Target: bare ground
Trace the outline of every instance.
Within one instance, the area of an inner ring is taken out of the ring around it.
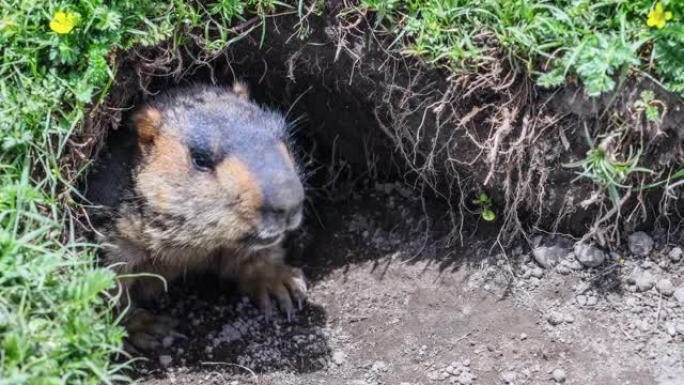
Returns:
[[[229,286],[217,289],[219,283],[204,278],[184,289],[178,283],[157,311],[180,319],[179,329],[188,338],[165,341],[170,345],[139,364],[137,375],[143,384],[330,384],[350,385],[397,384],[596,384],[671,385],[684,384],[684,262],[671,249],[684,245],[681,238],[655,236],[655,247],[648,257],[636,257],[626,250],[618,250],[598,268],[583,268],[570,252],[557,268],[541,269],[531,256],[531,246],[499,247],[488,226],[468,224],[463,246],[446,244],[439,220],[427,221],[423,211],[439,212],[396,185],[379,185],[335,203],[321,204],[309,215],[313,220],[293,242],[293,263],[303,267],[311,279],[310,298],[304,309],[291,321],[281,318],[267,320],[245,299],[240,299]],[[542,237],[535,241],[567,247],[567,241]],[[663,280],[668,279],[679,292],[669,296]]]

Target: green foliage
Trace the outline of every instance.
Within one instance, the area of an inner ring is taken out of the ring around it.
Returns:
[[[401,21],[397,34],[406,37],[405,54],[419,57],[434,65],[445,66],[455,73],[474,71],[483,64],[495,60],[494,53],[500,46],[515,62],[524,64],[531,73],[538,74],[538,84],[547,87],[559,86],[570,79],[579,79],[588,95],[594,96],[615,89],[617,78],[633,71],[649,73],[660,80],[670,91],[684,92],[684,52],[681,48],[684,43],[684,2],[672,0],[659,2],[671,17],[666,22],[663,29],[648,26],[647,21],[657,3],[651,0],[621,0],[597,2],[589,0],[513,0],[509,1],[489,0],[478,1],[468,0],[362,0],[360,8],[377,11],[387,27],[395,30],[397,21]],[[653,49],[650,59],[647,52],[652,45]]]
[[[486,193],[482,192],[477,195],[477,197],[471,201],[472,203],[478,206],[480,210],[480,214],[483,220],[490,222],[494,221],[496,219],[496,215],[492,209],[493,202],[489,196]]]
[[[684,94],[684,49],[684,24],[669,23],[664,29],[654,31],[654,47],[652,56],[652,60],[655,64],[655,71],[667,88],[674,92]]]
[[[637,166],[639,162],[640,153],[630,154],[623,160],[619,160],[616,155],[612,153],[603,146],[596,147],[592,146],[584,159],[563,165],[569,168],[580,168],[583,170],[578,173],[579,177],[589,178],[596,184],[607,191],[615,208],[621,206],[622,190],[631,190],[635,187],[630,184],[630,176],[635,173],[653,173],[651,170]]]
[[[655,98],[655,93],[650,90],[645,90],[640,93],[640,98],[635,103],[635,108],[639,111],[643,111],[646,117],[649,122],[659,122],[662,118],[661,112],[658,107],[664,104],[663,102]]]
[[[119,372],[124,365],[111,362],[112,355],[121,348],[124,332],[116,323],[112,309],[114,302],[107,293],[115,287],[115,277],[109,270],[96,267],[94,245],[82,244],[74,235],[74,225],[69,216],[64,193],[71,187],[58,161],[64,154],[68,137],[80,127],[92,101],[102,100],[111,85],[116,69],[113,65],[117,54],[137,44],[150,45],[166,41],[173,48],[183,44],[189,30],[205,37],[206,50],[220,50],[241,36],[230,31],[230,26],[254,15],[261,15],[282,4],[275,0],[224,0],[208,4],[193,1],[95,0],[0,0],[0,384],[97,384],[128,381]]]

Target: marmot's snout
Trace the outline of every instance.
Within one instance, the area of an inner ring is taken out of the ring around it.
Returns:
[[[274,156],[267,156],[264,162],[260,162],[263,166],[254,170],[261,188],[262,201],[259,208],[260,218],[253,241],[258,245],[268,245],[279,242],[287,231],[297,228],[301,222],[304,197],[304,190],[299,177],[295,170],[291,165],[291,159],[289,154],[279,151],[269,152]]]

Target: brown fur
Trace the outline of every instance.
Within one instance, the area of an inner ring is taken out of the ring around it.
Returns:
[[[191,272],[220,271],[222,276],[237,279],[242,289],[264,307],[269,304],[269,294],[290,312],[293,296],[302,296],[306,289],[300,271],[286,266],[283,261],[284,252],[279,242],[263,248],[254,248],[246,240],[262,226],[262,206],[266,203],[262,184],[296,172],[296,166],[285,143],[276,135],[285,123],[279,115],[263,110],[248,100],[249,93],[245,85],[238,83],[230,91],[214,88],[196,89],[188,93],[179,93],[143,108],[133,118],[138,138],[140,156],[133,172],[131,198],[123,200],[116,209],[117,215],[105,233],[104,248],[107,262],[121,273],[153,273],[171,281]],[[242,148],[217,160],[211,169],[197,169],[192,151],[204,151],[212,157],[220,157],[225,148],[234,150],[237,144],[251,146],[254,137],[256,151],[275,151],[285,158],[285,166],[271,166],[262,169],[273,174],[257,176],[253,170],[263,167],[261,153],[253,156]],[[126,278],[121,281],[136,301],[156,298],[163,287],[161,281],[150,278]],[[223,131],[222,126],[236,126],[231,133]],[[226,146],[226,139],[240,139]],[[263,141],[257,134],[266,136]],[[196,125],[193,119],[201,119]]]

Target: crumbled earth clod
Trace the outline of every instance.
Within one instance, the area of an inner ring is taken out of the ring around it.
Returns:
[[[172,364],[173,358],[169,355],[160,355],[159,358],[159,362],[162,367],[167,367]]]
[[[545,246],[540,246],[532,250],[532,254],[536,262],[542,267],[546,269],[556,266],[563,257],[568,254],[568,250],[558,246],[553,246],[549,247]]]
[[[552,379],[558,383],[562,383],[565,382],[566,378],[566,374],[564,370],[559,368],[552,370]]]
[[[548,315],[547,320],[551,325],[556,326],[562,324],[566,319],[565,315],[562,313],[555,311],[553,311]]]
[[[584,244],[577,244],[574,249],[574,253],[575,257],[579,263],[586,267],[596,267],[602,264],[606,258],[605,253],[601,250],[593,246]]]
[[[672,283],[669,279],[663,278],[658,281],[656,285],[656,289],[662,294],[666,296],[672,296],[675,290],[674,287]]]
[[[630,251],[635,255],[644,257],[649,255],[649,254],[653,248],[654,243],[653,238],[644,232],[639,231],[631,234],[628,238],[628,246]]]
[[[674,291],[673,296],[679,303],[684,305],[684,286],[678,288]]]
[[[644,271],[636,277],[635,282],[638,291],[643,292],[647,291],[652,289],[655,284],[655,279],[652,274],[647,271]]]

